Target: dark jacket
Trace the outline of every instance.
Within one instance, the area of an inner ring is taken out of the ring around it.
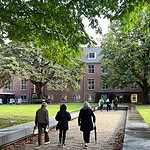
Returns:
[[[35,120],[35,124],[37,125],[39,123],[43,123],[49,125],[49,122],[48,111],[45,107],[41,107],[41,108],[37,110]]]
[[[80,111],[78,119],[78,125],[80,126],[80,130],[83,131],[92,131],[93,129],[93,122],[94,122],[95,124],[96,119],[94,114],[92,110],[90,109],[83,109],[83,107]],[[92,123],[92,116],[93,117],[93,121]]]
[[[55,118],[56,120],[57,121],[58,121],[57,127],[55,128],[63,130],[68,130],[68,121],[72,120],[71,119],[70,113],[65,110],[60,110],[57,114]]]

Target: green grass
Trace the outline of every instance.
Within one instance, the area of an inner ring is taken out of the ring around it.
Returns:
[[[20,124],[32,121],[35,119],[35,115],[37,110],[38,109],[42,106],[39,104],[21,105],[11,105],[5,104],[7,105],[0,105],[0,128],[4,128],[9,127],[11,126]],[[49,116],[55,116],[56,114],[59,110],[60,104],[49,104],[47,107],[47,108],[49,112]],[[71,112],[73,111],[80,110],[82,106],[82,103],[68,103],[67,106],[67,111]],[[91,106],[93,106],[97,105],[96,103],[92,103]]]
[[[149,126],[150,128],[150,105],[136,105],[136,107],[139,112],[145,121]]]

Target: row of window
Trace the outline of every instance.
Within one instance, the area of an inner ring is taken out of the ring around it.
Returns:
[[[93,64],[89,64],[88,67],[88,73],[90,74],[94,74],[95,72],[95,65]],[[107,74],[108,72],[106,71],[108,70],[101,67],[101,73],[103,74]]]
[[[68,98],[66,94],[65,96],[64,94],[60,96],[60,101],[63,102],[67,102]],[[94,102],[95,100],[95,95],[87,95],[88,101],[90,102]],[[80,102],[81,100],[81,95],[74,95],[74,102]],[[50,101],[54,101],[54,96],[55,95],[51,94],[49,96],[48,94],[48,98]]]
[[[94,90],[95,88],[95,80],[93,79],[88,79],[88,90]],[[107,90],[108,89],[108,85],[106,83],[102,83],[104,84],[101,84],[101,88],[104,90]]]

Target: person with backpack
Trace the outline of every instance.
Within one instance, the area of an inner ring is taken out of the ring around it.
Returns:
[[[71,116],[69,112],[65,111],[67,110],[67,106],[65,104],[61,104],[60,107],[60,109],[57,113],[55,118],[57,122],[58,121],[56,128],[56,130],[59,130],[59,142],[58,146],[64,147],[65,145],[66,133],[68,129],[68,121],[72,120],[71,119]]]

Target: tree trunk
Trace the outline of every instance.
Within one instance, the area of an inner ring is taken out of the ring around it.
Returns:
[[[143,94],[142,92],[143,98],[143,104],[149,104],[148,94],[149,92],[149,87],[145,87],[141,90],[143,90]]]
[[[37,83],[36,85],[37,91],[37,99],[42,99],[42,88],[41,83]]]

